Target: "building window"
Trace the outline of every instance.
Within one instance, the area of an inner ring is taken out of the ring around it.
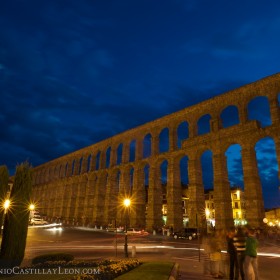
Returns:
[[[239,207],[238,202],[235,202],[235,208],[238,209]]]

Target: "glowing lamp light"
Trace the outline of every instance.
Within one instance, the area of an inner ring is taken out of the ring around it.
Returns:
[[[131,200],[127,198],[123,200],[125,201],[123,203],[125,207],[129,207],[131,203]]]
[[[30,204],[29,209],[31,211],[33,211],[35,209],[35,205],[34,204]]]
[[[3,205],[4,209],[7,210],[9,208],[10,204],[10,200],[9,199],[5,200],[5,201]]]
[[[208,208],[206,210],[205,208],[205,213],[207,218],[209,218],[210,214],[210,212]]]

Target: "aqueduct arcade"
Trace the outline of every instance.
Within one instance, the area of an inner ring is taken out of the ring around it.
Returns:
[[[264,216],[264,206],[261,183],[257,165],[255,146],[260,139],[270,137],[274,141],[278,167],[280,163],[280,113],[279,104],[280,82],[280,74],[275,74],[174,113],[111,137],[100,142],[48,162],[34,168],[34,175],[33,198],[37,203],[40,209],[49,219],[59,217],[66,222],[74,221],[80,224],[105,226],[115,221],[120,225],[124,220],[121,204],[122,199],[127,196],[132,197],[132,203],[129,222],[131,226],[141,226],[149,230],[162,226],[162,206],[163,192],[161,174],[163,161],[166,166],[167,225],[172,226],[175,230],[182,227],[182,193],[180,163],[183,158],[187,159],[187,168],[189,197],[188,208],[189,226],[203,225],[205,217],[204,188],[202,179],[201,156],[206,151],[211,151],[212,155],[216,228],[227,228],[233,225],[230,191],[230,185],[228,177],[226,151],[232,144],[240,144],[241,150],[245,198],[246,202],[246,218],[249,224],[256,227],[261,227]],[[269,125],[264,126],[257,120],[250,119],[248,115],[248,107],[251,101],[259,97],[264,98],[268,104],[271,121]],[[223,116],[228,109],[232,112],[236,112],[236,122],[228,126],[224,125]],[[208,123],[208,131],[200,133],[199,122],[204,118]],[[166,133],[166,142],[162,144],[160,140],[162,133]],[[179,130],[184,127],[185,137],[179,136]]]

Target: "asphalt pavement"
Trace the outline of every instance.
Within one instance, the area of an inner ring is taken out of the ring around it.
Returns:
[[[123,241],[123,235],[117,235],[112,233],[106,234],[101,231],[95,232],[91,229],[74,228],[70,228],[63,231],[49,231],[41,229],[31,229],[28,234],[28,242],[26,250],[26,258],[31,258],[35,255],[42,254],[54,249],[61,251],[72,252],[76,259],[97,258],[105,258],[117,256],[117,258],[124,258]],[[198,244],[196,240],[188,241],[175,240],[168,236],[156,235],[150,235],[143,238],[129,236],[129,255],[131,258],[132,246],[135,245],[136,252],[135,257],[141,261],[171,261],[179,264],[179,280],[192,279],[214,279],[210,276],[203,275],[203,251],[200,255],[197,248]],[[259,259],[259,269],[261,280],[279,280],[278,274],[277,276],[280,249],[278,245],[274,244],[266,244],[259,249],[264,253]],[[119,243],[116,251],[114,251],[115,240]]]

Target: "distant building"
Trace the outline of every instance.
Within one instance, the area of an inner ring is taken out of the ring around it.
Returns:
[[[235,226],[241,225],[245,225],[247,223],[246,218],[246,213],[245,202],[244,191],[239,187],[231,187],[231,196],[233,216]],[[211,228],[215,226],[215,211],[214,192],[213,188],[205,191],[205,215],[207,226]],[[182,186],[182,201],[183,223],[184,227],[187,227],[189,219],[187,214],[189,197],[188,190],[187,186]],[[166,224],[167,214],[167,201],[164,193],[163,198],[162,212],[164,224]]]
[[[232,205],[233,217],[235,226],[242,225],[246,224],[246,216],[245,201],[244,194],[243,190],[239,187],[234,187],[232,188],[231,189],[231,197]],[[214,195],[214,191],[215,190],[211,189],[205,191],[205,213],[206,219],[208,224],[215,226],[215,208]]]
[[[273,209],[267,210],[265,213],[265,217],[264,222],[269,226],[276,226],[280,227],[280,208],[275,208]]]

